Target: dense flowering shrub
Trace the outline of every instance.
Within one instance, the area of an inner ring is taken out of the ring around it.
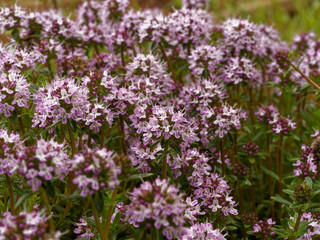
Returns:
[[[0,239],[155,239],[160,240],[219,239],[315,239],[319,237],[319,187],[320,145],[318,97],[320,74],[320,39],[314,32],[296,35],[291,43],[283,41],[275,28],[245,19],[229,18],[220,23],[210,12],[210,0],[181,0],[181,8],[173,8],[164,13],[159,9],[138,9],[128,0],[83,0],[72,17],[65,17],[59,8],[30,12],[16,5],[0,9],[0,33],[10,40],[0,47]]]

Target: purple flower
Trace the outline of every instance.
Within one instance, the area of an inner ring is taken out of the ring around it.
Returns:
[[[256,156],[259,151],[259,146],[253,143],[250,142],[242,146],[242,148],[246,156],[251,157]]]
[[[191,74],[195,76],[196,77],[201,78],[202,75],[204,78],[209,77],[214,80],[217,69],[224,59],[224,52],[220,49],[214,46],[208,45],[200,45],[193,50],[192,49],[191,54],[188,59],[189,65],[189,69],[191,70]]]
[[[165,237],[168,239],[172,239],[176,236],[178,237],[185,233],[184,223],[185,224],[184,212],[187,207],[182,198],[183,194],[179,193],[179,190],[174,185],[170,185],[166,179],[162,180],[158,178],[152,183],[148,181],[141,184],[139,188],[135,188],[129,195],[130,204],[125,207],[126,220],[131,224],[132,224],[136,227],[142,228],[143,227],[160,229]]]
[[[290,132],[288,131],[293,131],[296,127],[296,123],[291,120],[292,119],[286,118],[275,117],[272,122],[272,131],[276,134],[281,134],[286,135]]]
[[[234,215],[238,215],[238,212],[236,208],[236,203],[231,195],[231,191],[226,181],[221,178],[217,173],[211,173],[211,175],[205,177],[203,184],[199,186],[194,190],[193,195],[193,199],[198,200],[200,207],[207,213],[212,212],[216,212],[220,210],[222,216]]]
[[[221,107],[217,107],[209,108],[204,111],[204,117],[205,117],[213,122],[213,126],[210,126],[211,129],[214,129],[215,133],[219,138],[223,138],[228,132],[234,128],[236,129],[240,129],[241,127],[241,121],[245,121],[247,118],[246,112],[240,109],[237,109],[231,106],[226,103],[224,103]]]
[[[174,179],[176,179],[182,175],[185,175],[187,179],[190,183],[190,185],[195,187],[199,186],[203,183],[203,179],[205,175],[210,175],[211,167],[208,163],[209,159],[205,154],[200,154],[198,150],[196,148],[192,149],[188,149],[185,153],[184,151],[181,156],[179,154],[168,161],[169,166],[171,167],[172,173],[174,175]]]
[[[145,104],[136,107],[134,114],[130,116],[132,123],[132,127],[137,128],[137,133],[142,134],[143,137],[142,142],[146,145],[154,141],[163,138],[166,140],[171,139],[180,142],[180,146],[185,149],[187,147],[198,139],[195,133],[196,127],[191,124],[185,117],[184,113],[181,111],[175,111],[173,106],[158,106],[156,105],[151,108]]]
[[[208,7],[208,5],[209,1],[207,0],[183,0],[182,3],[182,7],[185,8],[201,8]]]
[[[258,238],[266,238],[264,239],[271,238],[275,238],[275,236],[276,234],[270,229],[273,228],[276,223],[277,222],[272,221],[272,219],[271,218],[266,221],[261,221],[263,220],[258,221],[253,227],[253,234]]]
[[[39,212],[35,211],[30,212],[22,211],[17,215],[13,215],[9,212],[4,212],[2,217],[0,220],[0,240],[11,239],[40,240],[59,240],[62,235],[60,231],[53,233],[47,233],[48,221],[49,217],[47,217],[44,211]]]
[[[27,184],[31,186],[33,191],[37,191],[43,182],[51,180],[55,176],[63,180],[64,176],[68,174],[70,169],[69,163],[70,161],[67,153],[65,149],[64,145],[56,143],[53,139],[47,142],[42,139],[37,141],[36,145],[31,146],[24,148],[24,153],[20,155],[19,160],[21,165],[19,169],[19,173],[25,176],[27,180]]]
[[[24,151],[24,147],[19,135],[17,134],[12,133],[8,134],[7,130],[1,129],[0,130],[0,174],[7,174],[11,176],[20,168],[19,163],[19,157]]]
[[[222,71],[222,75],[221,77],[228,83],[232,83],[236,85],[242,82],[248,83],[259,83],[260,81],[260,73],[255,68],[251,60],[244,58],[234,57],[236,58],[230,58],[228,64],[229,65],[226,65]]]
[[[189,228],[187,233],[182,237],[182,240],[226,240],[225,235],[222,234],[220,229],[214,229],[212,225],[213,224],[206,222],[208,223],[197,223],[191,226],[191,228]]]
[[[295,167],[294,171],[294,175],[298,177],[299,175],[303,178],[310,176],[311,178],[315,179],[318,172],[317,168],[319,159],[315,155],[312,148],[305,145],[302,145],[301,150],[302,148],[302,151],[301,158],[296,161],[297,162],[292,165]]]
[[[92,228],[90,224],[85,220],[81,218],[79,221],[81,222],[74,224],[78,227],[74,230],[74,233],[79,234],[81,234],[76,237],[78,238],[90,240],[92,239],[93,240],[95,235],[94,234],[92,231]],[[92,217],[90,218],[94,220],[94,218]]]
[[[274,119],[278,119],[278,117],[280,114],[277,109],[274,105],[270,105],[266,108],[259,107],[257,112],[254,114],[257,115],[258,121],[267,124],[272,124],[274,121]]]
[[[85,153],[80,153],[76,154],[71,162],[71,169],[75,172],[75,176],[72,183],[76,184],[81,191],[80,195],[84,197],[97,191],[102,189],[109,188],[114,189],[119,183],[118,176],[121,172],[121,169],[114,162],[113,158],[114,153],[111,151],[107,151],[105,148],[101,149],[92,149],[88,148]]]
[[[127,72],[125,78],[126,84],[128,87],[128,89],[134,92],[138,95],[140,99],[144,99],[148,98],[148,102],[158,100],[167,95],[171,93],[175,86],[173,81],[167,73],[164,64],[158,58],[151,54],[146,55],[142,54],[138,54],[133,58],[132,62],[128,63],[126,67]]]
[[[4,113],[5,117],[10,117],[13,111],[22,108],[27,108],[29,107],[28,103],[30,95],[30,92],[28,88],[30,84],[26,80],[24,76],[13,70],[9,70],[8,74],[4,73],[0,74],[0,88],[1,86],[0,95],[0,114]]]

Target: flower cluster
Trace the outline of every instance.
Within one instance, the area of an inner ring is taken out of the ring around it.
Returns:
[[[221,76],[226,83],[232,83],[236,85],[242,82],[247,83],[251,82],[252,83],[257,83],[259,82],[260,74],[254,67],[251,60],[249,59],[236,57],[234,58],[230,58],[228,63],[229,64],[224,67],[223,71],[222,76]]]
[[[173,139],[178,140],[178,139],[182,140],[185,145],[184,148],[198,139],[195,133],[196,127],[188,122],[184,115],[183,111],[175,111],[173,106],[158,106],[156,105],[150,108],[145,104],[136,107],[134,114],[130,116],[132,123],[132,127],[137,128],[137,133],[142,134],[144,144],[147,144],[155,140],[162,138],[166,139],[164,140]]]
[[[242,146],[242,148],[244,152],[245,155],[249,157],[251,157],[256,156],[259,151],[259,146],[253,143],[250,142]]]
[[[247,212],[249,213],[245,213],[241,215],[241,221],[245,227],[249,227],[252,228],[254,224],[255,225],[258,221],[258,217],[255,216],[255,213],[251,212]]]
[[[273,123],[274,119],[277,119],[280,114],[277,109],[274,105],[269,105],[269,106],[265,108],[261,107],[259,107],[257,112],[255,114],[257,115],[258,121],[264,123],[268,125],[269,124]]]
[[[275,57],[276,60],[278,65],[283,69],[287,69],[289,66],[289,56],[288,58],[289,53],[288,50],[285,50],[277,52],[276,56]]]
[[[215,134],[220,137],[218,138],[223,138],[230,130],[235,129],[240,129],[241,127],[241,121],[245,121],[247,118],[246,112],[240,109],[235,108],[227,104],[225,104],[221,107],[214,107],[205,111],[205,117],[209,119],[212,119],[213,123],[213,124],[212,128],[215,129]]]
[[[73,183],[76,184],[81,191],[81,196],[86,196],[92,194],[96,191],[103,189],[108,188],[114,189],[119,183],[118,176],[121,172],[121,169],[115,165],[113,158],[114,153],[112,151],[108,151],[104,148],[100,149],[92,149],[88,148],[85,153],[76,154],[71,162],[71,168],[75,173],[75,178],[73,179]]]
[[[0,130],[0,174],[8,174],[6,175],[12,176],[19,168],[19,156],[23,153],[24,149],[23,143],[21,140],[19,135],[17,134],[12,133],[8,134],[7,130],[1,129]]]
[[[174,185],[170,185],[168,181],[157,178],[153,183],[148,181],[141,184],[139,188],[135,188],[129,195],[130,205],[125,206],[126,210],[125,213],[127,221],[135,226],[140,228],[143,227],[160,229],[164,235],[169,239],[173,239],[174,236],[181,236],[185,232],[184,223],[185,225],[184,213],[186,206],[182,198],[183,194],[179,193],[179,190]]]
[[[77,238],[85,239],[90,240],[95,236],[93,232],[92,233],[92,228],[90,226],[87,221],[82,218],[80,218],[79,223],[76,223],[77,228],[74,231],[74,233],[78,234]],[[92,220],[95,220],[93,219],[95,218],[91,217]]]
[[[166,72],[164,65],[158,58],[151,54],[146,55],[142,54],[138,54],[131,62],[127,64],[126,69],[127,70],[125,78],[127,82],[129,90],[139,93],[141,90],[143,94],[142,98],[148,98],[148,100],[159,100],[156,98],[162,97],[172,92],[175,87],[173,81],[170,77]]]
[[[176,179],[182,175],[182,174],[186,176],[188,181],[190,182],[190,185],[196,187],[202,185],[203,181],[203,177],[209,175],[212,167],[208,164],[209,158],[204,155],[205,154],[200,154],[198,150],[195,148],[193,149],[189,149],[185,152],[183,152],[181,156],[173,157],[173,159],[168,161],[169,166],[171,167],[172,173],[175,176],[172,178]]]
[[[236,208],[236,203],[231,195],[231,191],[226,181],[221,178],[218,173],[212,173],[204,178],[203,184],[197,187],[194,191],[194,200],[198,200],[199,204],[204,210],[207,213],[212,212],[216,212],[220,210],[223,216],[234,215],[239,214]]]
[[[293,131],[296,127],[296,123],[291,120],[292,119],[286,118],[282,118],[278,117],[273,120],[272,131],[276,134],[282,135],[286,135],[291,131]]]
[[[298,238],[299,240],[312,239],[318,237],[320,234],[320,219],[319,214],[315,212],[316,213],[305,212],[307,213],[303,213],[301,217],[301,221],[304,221],[309,223],[307,233],[303,234],[302,236]]]
[[[68,174],[70,169],[69,162],[69,158],[67,153],[63,144],[59,144],[51,139],[50,141],[46,141],[42,139],[39,139],[36,144],[25,148],[23,153],[19,157],[20,166],[19,170],[20,174],[24,175],[27,180],[27,184],[31,186],[33,191],[37,191],[42,184],[46,181],[50,180],[54,177],[58,177],[63,181],[64,175]]]
[[[186,8],[203,8],[207,6],[208,6],[208,2],[210,1],[206,0],[183,0],[182,2],[182,6]]]
[[[192,50],[188,60],[189,64],[189,69],[191,70],[191,74],[195,76],[203,76],[204,78],[209,77],[213,79],[214,79],[216,72],[218,68],[219,64],[221,64],[224,59],[224,52],[220,49],[210,45],[199,45],[201,46],[197,46],[194,50]]]
[[[315,179],[318,172],[317,167],[318,160],[314,153],[312,148],[305,145],[302,145],[301,150],[302,148],[302,155],[300,159],[295,163],[292,165],[295,167],[294,171],[294,175],[298,177],[299,176],[303,177],[304,178],[309,176],[313,179]]]
[[[256,237],[259,238],[274,238],[275,236],[275,231],[274,233],[271,229],[275,224],[275,223],[271,218],[266,221],[264,221],[260,220],[258,223],[254,224],[253,228],[253,232]]]
[[[298,184],[295,188],[294,193],[293,197],[294,195],[295,202],[299,203],[300,204],[308,203],[310,202],[311,194],[311,189],[307,184],[303,183],[300,183],[302,184]]]
[[[179,98],[177,100],[177,104],[180,109],[185,109],[188,114],[191,115],[196,111],[198,113],[203,114],[209,107],[213,107],[223,101],[227,96],[226,92],[222,86],[212,80],[202,79],[203,80],[196,81],[184,86],[181,90],[179,94]]]
[[[38,212],[34,211],[32,212],[21,211],[17,216],[13,215],[9,212],[4,212],[2,217],[0,220],[0,239],[14,239],[37,240],[59,240],[62,234],[58,231],[54,233],[50,233],[48,234],[46,229],[48,225],[48,221],[49,217],[47,217],[45,211]]]
[[[235,163],[231,171],[238,179],[247,175],[247,167],[243,164],[239,163]]]
[[[198,223],[196,224],[191,226],[191,227],[188,231],[188,233],[183,236],[182,239],[183,240],[196,240],[194,239],[201,240],[226,240],[225,235],[222,234],[220,229],[213,229],[213,228],[212,224],[208,223]]]
[[[9,71],[8,74],[4,73],[0,74],[0,114],[4,114],[6,118],[13,115],[12,113],[15,109],[17,113],[19,108],[29,108],[28,102],[30,97],[30,92],[28,88],[30,84],[26,80],[24,76],[14,71]]]
[[[251,53],[258,57],[272,58],[279,50],[285,48],[286,44],[281,41],[278,32],[272,28],[262,25],[258,25],[251,22],[247,20],[241,19],[228,19],[222,24],[223,34],[224,38],[221,40],[221,44],[226,50],[230,54],[238,56],[247,52]]]

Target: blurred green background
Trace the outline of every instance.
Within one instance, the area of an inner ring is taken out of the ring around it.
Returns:
[[[217,21],[232,17],[237,17],[248,18],[252,21],[258,23],[263,23],[274,26],[280,33],[284,40],[291,40],[292,36],[298,33],[313,31],[319,35],[320,35],[320,0],[210,0],[210,10],[212,10],[214,17]],[[65,15],[74,18],[76,7],[83,1],[79,0],[0,0],[0,6],[13,6],[15,3],[31,10],[46,10],[53,6],[55,1]],[[179,8],[181,4],[181,0],[131,0],[132,4],[136,8],[147,8],[160,7],[165,11],[169,11],[174,7]]]

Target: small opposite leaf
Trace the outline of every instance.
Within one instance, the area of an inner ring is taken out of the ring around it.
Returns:
[[[103,209],[104,203],[103,199],[103,195],[101,191],[97,191],[93,194],[92,198],[93,197],[94,204],[96,208],[99,211],[97,212],[101,212]]]
[[[270,197],[272,198],[272,199],[285,205],[290,206],[291,204],[289,201],[277,195],[277,196]]]

